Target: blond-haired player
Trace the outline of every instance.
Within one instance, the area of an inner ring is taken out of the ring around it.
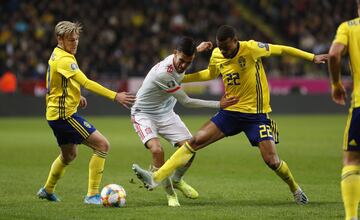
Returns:
[[[55,33],[57,41],[57,46],[53,51],[48,62],[48,67],[46,77],[46,86],[47,90],[46,101],[46,118],[49,125],[52,129],[60,149],[60,154],[53,162],[45,185],[39,190],[37,194],[39,198],[56,202],[61,200],[54,193],[55,187],[58,181],[63,175],[67,166],[77,157],[77,144],[84,144],[93,150],[93,154],[90,160],[89,167],[89,178],[87,195],[85,197],[84,202],[88,204],[101,204],[99,192],[99,186],[102,178],[106,156],[107,156],[110,146],[108,140],[90,123],[77,113],[78,106],[84,108],[88,105],[86,99],[81,95],[80,88],[83,87],[92,92],[117,102],[127,107],[135,101],[135,96],[125,92],[117,93],[108,89],[93,81],[88,79],[78,66],[75,56],[78,46],[80,33],[82,29],[81,24],[68,21],[61,21],[55,27]]]

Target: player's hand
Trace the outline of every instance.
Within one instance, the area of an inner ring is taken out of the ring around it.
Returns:
[[[327,54],[317,54],[319,55],[315,55],[313,61],[313,62],[317,64],[326,63],[327,59],[328,61],[329,55]]]
[[[80,100],[79,107],[82,107],[80,108],[85,109],[87,106],[87,101],[85,97],[81,96],[80,95]]]
[[[342,84],[340,83],[335,83],[337,84],[332,84],[332,98],[334,102],[340,105],[345,105],[347,96],[346,91]]]
[[[212,49],[213,45],[211,41],[206,41],[208,42],[201,42],[197,47],[197,52],[202,52]]]
[[[129,109],[129,106],[134,104],[135,100],[136,100],[136,96],[130,93],[126,92],[121,92],[116,94],[115,101],[116,101],[123,105],[125,108]]]
[[[236,104],[239,100],[238,98],[233,96],[229,97],[228,98],[227,94],[224,94],[221,99],[220,102],[220,108],[223,109],[229,106]]]

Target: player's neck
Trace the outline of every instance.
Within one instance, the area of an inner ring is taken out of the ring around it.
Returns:
[[[238,52],[240,47],[240,43],[238,42],[237,41],[237,46],[233,53],[230,57],[230,59],[234,58]]]

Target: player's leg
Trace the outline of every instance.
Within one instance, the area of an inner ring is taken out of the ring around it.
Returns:
[[[180,190],[186,198],[195,199],[199,197],[199,193],[190,185],[186,182],[184,181],[183,177],[193,162],[194,159],[196,154],[194,154],[190,160],[185,165],[178,168],[175,171],[171,178],[174,188]],[[181,141],[176,144],[176,146],[182,146],[187,141]]]
[[[344,148],[344,160],[343,162],[344,166],[342,170],[341,190],[346,216],[346,220],[358,220],[358,206],[360,198],[360,152],[359,148],[360,144],[360,108],[353,108],[355,109],[350,109],[344,135],[343,150]]]
[[[288,185],[290,189],[294,196],[296,203],[300,204],[304,204],[308,203],[308,199],[295,180],[286,162],[282,160],[280,160],[277,154],[275,145],[274,141],[270,140],[264,140],[259,143],[259,147],[262,157],[264,161],[268,166],[270,168]]]
[[[158,138],[152,138],[145,143],[145,145],[150,151],[152,155],[153,160],[153,164],[150,167],[149,171],[152,172],[156,172],[164,163],[164,152],[162,147]],[[170,178],[166,178],[162,183],[165,191],[167,195],[168,202],[168,206],[175,207],[180,206],[177,196],[175,192]]]
[[[73,144],[65,144],[60,146],[61,152],[61,153],[53,162],[46,182],[43,188],[40,189],[38,193],[39,198],[46,199],[50,201],[60,201],[54,193],[56,185],[60,178],[64,175],[67,165],[76,158],[77,154],[77,145]]]
[[[344,151],[344,166],[342,170],[341,190],[343,199],[346,216],[346,220],[358,220],[358,206],[360,198],[360,152],[354,151]]]
[[[136,164],[133,165],[133,171],[137,174],[138,178],[144,182],[146,188],[151,189],[158,186],[164,179],[168,177],[178,168],[185,165],[193,156],[196,150],[200,149],[224,137],[224,135],[212,121],[209,121],[203,126],[191,140],[180,147],[165,163],[158,171],[149,176],[150,174]]]
[[[93,149],[93,154],[90,160],[89,165],[89,169],[88,190],[87,195],[85,198],[84,202],[90,204],[101,204],[101,201],[99,193],[99,189],[103,174],[104,170],[105,163],[106,157],[110,148],[109,142],[97,129],[82,143]]]

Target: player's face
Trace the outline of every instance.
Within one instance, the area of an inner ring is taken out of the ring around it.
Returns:
[[[195,55],[195,54],[191,56],[188,56],[182,52],[175,50],[174,54],[174,58],[173,63],[175,68],[178,73],[181,73],[185,71],[191,64],[194,59]]]
[[[237,48],[237,40],[234,38],[229,38],[224,41],[222,41],[216,40],[217,45],[219,48],[221,52],[225,58],[230,58],[232,57],[234,53]]]
[[[72,34],[65,35],[64,37],[60,37],[58,38],[59,42],[59,45],[67,52],[74,55],[76,54],[79,41],[79,34],[75,33],[70,33]]]

